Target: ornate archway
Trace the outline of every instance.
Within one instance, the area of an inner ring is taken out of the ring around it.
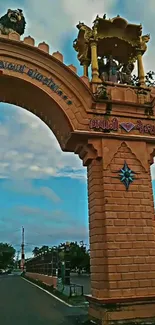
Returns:
[[[142,59],[149,37],[141,35],[141,26],[130,25],[124,19],[117,17],[111,20],[97,17],[92,29],[82,23],[78,24],[79,34],[73,45],[78,52],[78,57],[84,68],[84,77],[78,77],[74,66],[64,66],[62,53],[57,52],[49,55],[49,46],[44,43],[34,46],[34,41],[31,37],[27,37],[20,41],[20,35],[13,31],[7,35],[0,35],[0,100],[19,105],[29,110],[38,116],[52,129],[63,151],[72,151],[79,155],[88,169],[88,190],[90,231],[91,267],[91,281],[92,295],[88,297],[90,304],[90,317],[99,321],[99,324],[112,324],[119,321],[134,322],[135,317],[142,321],[155,319],[155,262],[154,213],[150,174],[150,168],[151,158],[154,154],[155,132],[154,102],[155,94],[154,90],[145,86],[145,78]],[[139,84],[131,84],[131,70],[136,59],[138,63]],[[111,52],[115,60],[124,60],[123,70],[119,71],[117,63],[112,59]],[[92,80],[88,80],[88,67],[91,62]],[[105,65],[103,58],[110,54]],[[97,50],[101,58],[99,61]]]
[[[76,68],[71,65],[68,67],[63,64],[63,56],[58,52],[52,54],[51,56],[48,52],[48,45],[44,43],[40,44],[36,47],[33,45],[34,41],[31,37],[25,38],[23,42],[19,40],[13,40],[19,36],[17,34],[11,33],[8,38],[1,36],[0,49],[0,72],[1,70],[0,78],[1,92],[0,99],[2,102],[6,102],[18,105],[32,112],[44,121],[49,126],[56,136],[62,149],[65,150],[67,145],[67,139],[71,136],[72,132],[85,129],[89,124],[87,112],[91,109],[92,103],[92,94],[88,86],[88,81],[83,78],[79,78],[76,73]]]

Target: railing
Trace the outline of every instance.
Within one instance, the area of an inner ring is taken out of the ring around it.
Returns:
[[[83,296],[83,286],[82,285],[72,284],[70,286],[70,297],[77,296]]]

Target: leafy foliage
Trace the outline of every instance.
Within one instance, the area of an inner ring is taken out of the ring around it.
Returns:
[[[87,251],[85,246],[83,242],[80,242],[79,244],[76,242],[72,242],[68,245],[65,243],[60,243],[57,247],[55,246],[51,248],[47,246],[42,246],[41,248],[37,247],[34,248],[33,253],[34,256],[38,256],[41,253],[46,253],[50,252],[57,251],[59,258],[60,261],[70,260],[70,268],[72,269],[76,269],[76,267],[79,271],[79,272],[83,269],[81,268],[85,268],[88,273],[90,270],[90,256],[88,251]]]
[[[9,265],[13,265],[14,263],[14,259],[16,250],[10,245],[6,243],[0,243],[0,267],[1,269],[5,268],[4,269]]]
[[[49,247],[47,246],[42,246],[41,248],[37,247],[34,248],[32,252],[34,256],[34,257],[43,252],[45,252],[49,250]]]
[[[38,255],[39,251],[39,247],[35,247],[32,252],[34,256],[34,257]]]
[[[71,269],[75,269],[78,268],[79,270],[79,272],[82,268],[86,268],[87,271],[89,271],[90,265],[90,258],[85,246],[83,243],[80,245],[76,242],[71,242],[70,244],[68,256],[70,261],[70,265]]]
[[[145,83],[147,87],[154,87],[155,85],[155,80],[154,75],[155,77],[155,72],[151,71],[149,71],[145,76]],[[133,75],[132,78],[132,82],[134,86],[140,86],[139,79],[136,75]]]

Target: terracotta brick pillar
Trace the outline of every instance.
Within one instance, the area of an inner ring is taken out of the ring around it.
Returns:
[[[143,322],[152,319],[155,321],[155,246],[153,220],[154,214],[152,188],[151,184],[149,160],[146,143],[141,142],[135,143],[131,141],[125,142],[118,140],[102,140],[102,152],[103,158],[96,159],[92,159],[88,167],[88,185],[90,228],[91,268],[91,280],[92,296],[88,297],[90,304],[90,317],[98,320],[100,324],[112,324],[116,321],[124,321],[129,322],[135,321],[135,318],[140,318]],[[131,170],[135,172],[135,180],[131,184],[128,191],[118,177],[119,170],[123,167],[125,160]]]

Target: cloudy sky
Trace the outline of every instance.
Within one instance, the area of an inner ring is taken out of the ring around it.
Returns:
[[[55,137],[45,124],[35,116],[21,108],[8,104],[0,103],[0,110],[0,234],[0,240],[12,243],[16,249],[20,249],[21,235],[21,226],[25,227],[26,252],[28,257],[34,246],[49,245],[54,245],[66,240],[83,240],[88,243],[88,220],[87,197],[86,170],[82,165],[80,159],[72,154],[62,152]],[[155,27],[154,23],[155,1],[151,0],[146,1],[142,0],[31,0],[6,0],[0,2],[0,16],[4,15],[8,8],[14,9],[23,8],[27,23],[25,36],[32,35],[37,43],[45,41],[49,44],[51,53],[58,50],[63,53],[65,64],[74,64],[81,75],[81,69],[76,58],[76,54],[71,45],[77,34],[76,25],[79,21],[83,21],[90,26],[97,14],[102,15],[107,12],[107,17],[111,18],[119,14],[133,23],[141,23],[144,27],[144,33],[150,33],[152,37],[144,61],[146,71],[155,69],[154,55],[155,51]],[[152,178],[155,179],[155,170],[153,165],[152,170]]]

